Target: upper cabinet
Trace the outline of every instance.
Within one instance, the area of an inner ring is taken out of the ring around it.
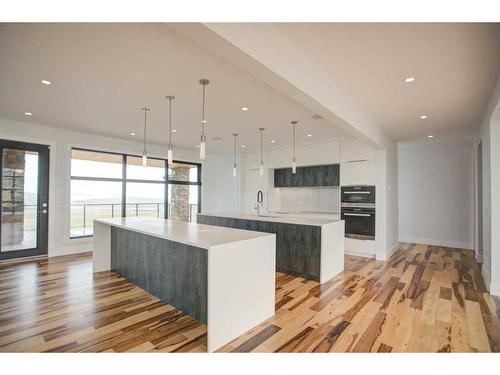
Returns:
[[[375,160],[375,150],[371,147],[355,139],[345,140],[341,141],[340,150],[341,162],[343,163],[347,162],[370,161]]]
[[[330,165],[322,165],[316,166],[298,167],[295,174],[292,173],[292,169],[290,168],[274,169],[274,187],[310,187],[333,186],[339,186],[340,173],[338,164],[332,164]]]

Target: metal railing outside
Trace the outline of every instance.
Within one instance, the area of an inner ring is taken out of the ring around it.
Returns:
[[[91,229],[93,220],[97,218],[116,217],[121,217],[121,203],[79,203],[77,204],[71,204],[71,229],[75,234],[71,237],[90,235],[91,231],[87,233],[86,228]],[[144,216],[164,218],[164,202],[144,202],[142,203],[127,203],[125,206],[125,212],[127,217],[136,216]],[[198,209],[198,204],[189,204],[189,222],[196,221]],[[168,213],[168,217],[171,218],[171,204],[167,204]]]

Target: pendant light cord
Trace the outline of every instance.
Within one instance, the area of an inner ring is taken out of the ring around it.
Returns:
[[[233,134],[234,138],[234,145],[233,162],[233,166],[236,166],[236,145],[237,147],[236,142],[237,144],[236,139],[238,134]]]
[[[143,153],[147,152],[146,151],[146,138],[147,124],[147,109],[143,109],[144,111],[144,131],[143,148]]]
[[[172,135],[171,120],[171,109],[172,97],[169,97],[169,147],[171,148],[172,145],[171,140]]]
[[[205,88],[206,84],[202,84],[203,88],[202,101],[202,137],[204,137],[205,119]]]
[[[295,138],[295,129],[296,125],[294,122],[293,127],[293,161],[295,161],[296,157],[296,152],[295,147],[296,149]]]
[[[264,128],[260,128],[259,131],[260,129],[260,148],[261,164],[263,164],[263,132]]]

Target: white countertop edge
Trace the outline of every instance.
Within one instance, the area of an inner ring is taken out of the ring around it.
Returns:
[[[222,227],[193,223],[183,222],[165,219],[147,218],[135,218],[93,219],[98,223],[132,231],[143,234],[191,246],[208,250],[212,247],[233,243],[241,242],[264,237],[275,236],[273,233],[269,233]],[[203,233],[203,236],[210,238],[202,238],[196,241],[185,238],[182,234],[178,234],[160,233],[156,231],[151,231],[132,225],[123,224],[122,220],[144,222],[143,225],[147,225],[148,219],[158,220],[171,223],[177,226],[183,226],[187,227],[191,226],[202,227],[203,232],[207,231],[212,233]],[[231,237],[225,240],[221,237],[224,235]],[[131,219],[140,219],[138,220],[129,220]],[[238,233],[241,237],[237,237]]]
[[[200,215],[213,216],[217,217],[237,219],[262,221],[275,222],[287,224],[305,225],[314,226],[321,226],[341,221],[340,219],[335,219],[315,218],[309,217],[287,216],[270,217],[247,214],[230,213],[210,212],[204,212],[199,214]]]

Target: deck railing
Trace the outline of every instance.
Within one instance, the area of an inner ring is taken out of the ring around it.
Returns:
[[[117,217],[121,217],[122,213],[121,209],[122,203],[71,203],[70,218],[72,237],[86,235],[88,235],[86,228],[91,229],[94,218]],[[164,202],[143,202],[141,203],[128,203],[125,205],[126,211],[126,216],[147,216],[160,218],[164,217]],[[24,205],[25,211],[25,226],[33,226],[32,230],[34,230],[36,225],[36,205]],[[198,204],[189,204],[188,221],[191,222],[196,221],[198,210]],[[168,218],[179,219],[172,217],[172,204],[167,204]]]

